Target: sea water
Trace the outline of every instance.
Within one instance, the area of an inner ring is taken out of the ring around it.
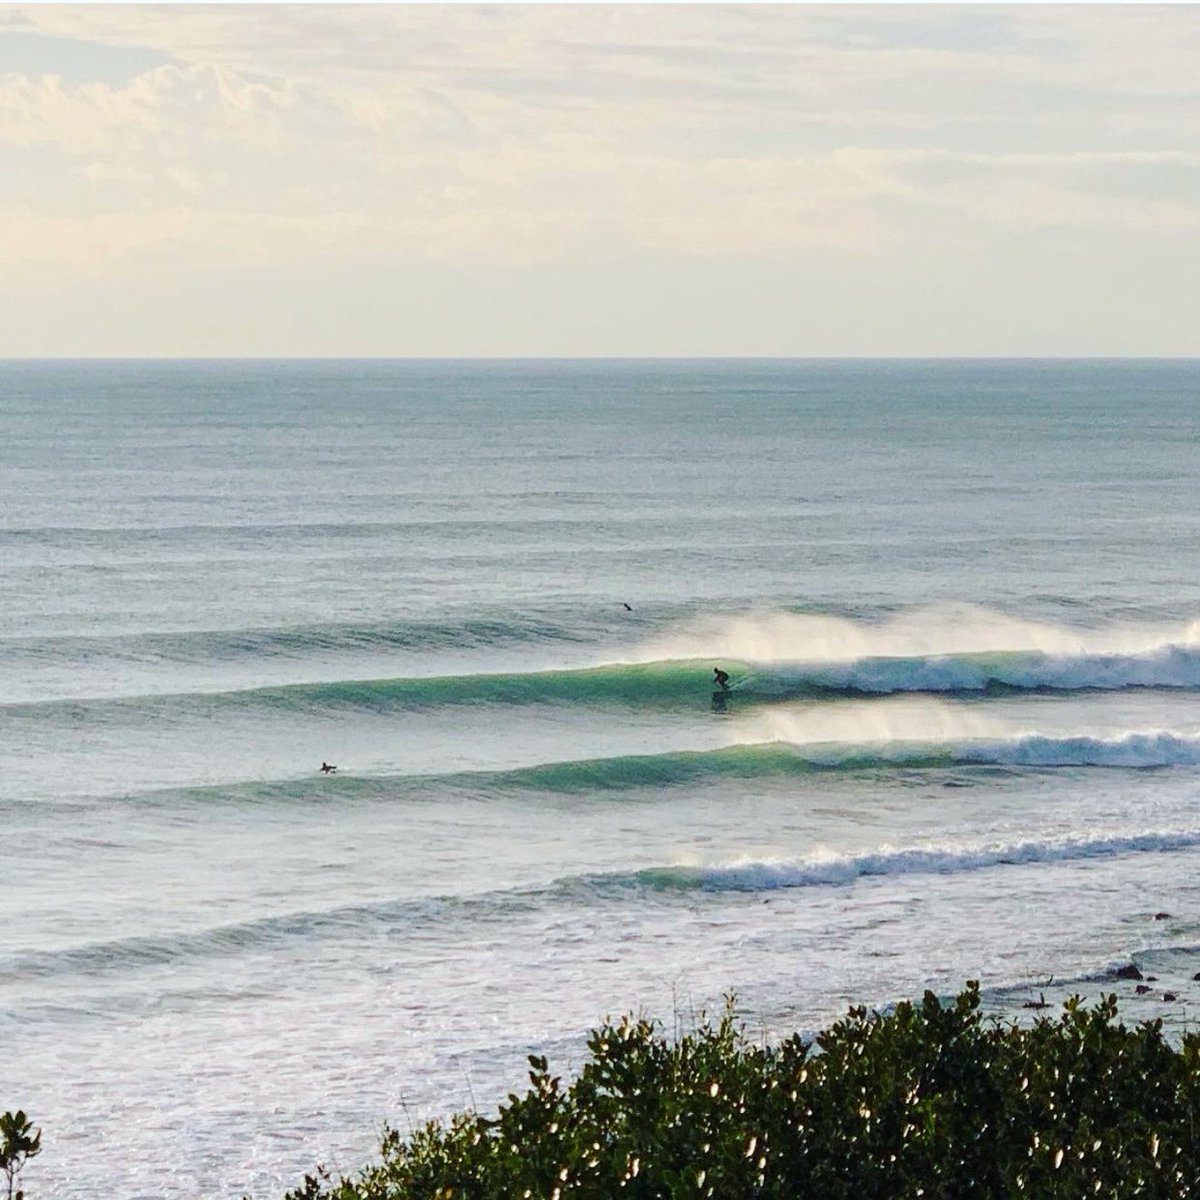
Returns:
[[[383,1121],[402,1130],[470,1104],[487,1110],[520,1084],[527,1053],[548,1053],[562,1072],[581,1062],[585,1032],[607,1014],[643,1012],[675,1030],[734,995],[747,1026],[766,1037],[819,1027],[853,1003],[878,1004],[979,978],[993,996],[1040,978],[1092,981],[1129,956],[1200,946],[1200,364],[1193,362],[253,362],[0,363],[0,1109],[23,1107],[43,1129],[44,1151],[25,1173],[31,1197],[278,1197],[319,1161],[350,1172],[369,1159]]]

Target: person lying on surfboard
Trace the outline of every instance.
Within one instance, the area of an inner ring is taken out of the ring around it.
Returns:
[[[324,761],[323,761],[320,769],[322,773],[329,774],[336,772],[337,768],[336,765],[331,765]]]
[[[714,667],[715,683],[723,690],[728,690],[728,683],[729,677],[728,673],[718,667]]]

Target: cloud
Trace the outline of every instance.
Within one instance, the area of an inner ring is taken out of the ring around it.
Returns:
[[[904,151],[846,148],[834,156],[875,184],[876,195],[886,193],[909,204],[953,210],[981,221],[1014,226],[1085,228],[1105,227],[1131,235],[1200,233],[1200,153],[1181,151],[1133,152],[1075,152],[1063,154],[956,154],[934,149],[914,149]]]
[[[36,261],[94,273],[125,267],[232,265],[318,259],[524,263],[594,259],[617,251],[704,258],[768,257],[809,248],[861,257],[886,252],[913,238],[922,224],[927,236],[951,215],[979,232],[1019,228],[1108,229],[1139,238],[1200,233],[1200,157],[1187,154],[953,155],[942,152],[842,148],[827,155],[786,160],[720,159],[703,162],[599,154],[593,147],[559,145],[552,149],[512,146],[469,160],[451,182],[435,183],[412,164],[391,204],[386,189],[366,201],[354,187],[294,188],[287,198],[253,208],[205,208],[204,196],[229,190],[228,181],[190,177],[179,167],[169,184],[193,203],[71,216],[7,211],[0,236],[0,262]],[[116,185],[142,192],[156,180],[104,162],[90,162],[83,171],[97,186]],[[1128,181],[1156,169],[1178,172],[1171,195],[1128,195]]]
[[[22,289],[47,271],[63,278],[132,273],[146,280],[214,269],[295,272],[312,263],[463,274],[478,265],[557,270],[567,288],[599,264],[628,260],[752,273],[767,265],[844,281],[850,295],[864,274],[881,279],[954,256],[978,256],[977,271],[1002,270],[997,248],[1086,241],[1094,251],[1134,259],[1150,241],[1184,247],[1198,232],[1200,91],[1197,24],[1185,8],[1114,6],[438,5],[36,5],[0,10],[0,31],[19,66],[21,46],[38,47],[37,62],[0,76],[0,167],[7,184],[0,214],[0,255],[10,288]],[[71,70],[46,71],[47,55],[69,45]]]
[[[338,111],[287,80],[248,77],[232,69],[210,64],[181,67],[165,65],[138,75],[123,85],[97,84],[68,85],[57,75],[34,77],[12,74],[0,78],[0,143],[12,146],[49,145],[75,155],[181,152],[186,148],[205,143],[262,151],[278,149],[287,141],[301,142],[315,125],[326,125],[325,133],[337,132]]]

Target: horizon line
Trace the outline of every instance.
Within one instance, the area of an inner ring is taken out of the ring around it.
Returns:
[[[675,362],[1095,362],[1200,362],[1199,352],[1193,354],[902,354],[848,355],[826,354],[661,354],[579,354],[575,355],[529,354],[398,355],[376,354],[289,355],[285,354],[210,354],[0,355],[0,364],[38,363],[195,362],[373,362],[418,363],[627,362],[666,363]]]

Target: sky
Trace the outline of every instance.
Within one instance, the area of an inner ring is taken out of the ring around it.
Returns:
[[[31,5],[0,5],[0,356],[683,356],[1200,355],[1200,5],[635,5]]]

